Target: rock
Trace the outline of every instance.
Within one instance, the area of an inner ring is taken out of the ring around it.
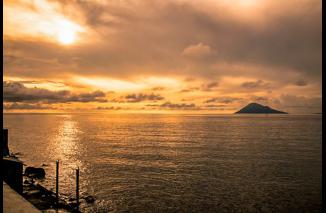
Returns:
[[[87,203],[91,203],[95,202],[95,198],[93,196],[89,195],[90,196],[87,196],[84,198]]]
[[[13,156],[18,156],[22,154],[19,152],[15,152],[17,153],[12,153]]]
[[[25,181],[22,183],[26,184],[30,184],[31,183],[27,180],[23,180]]]
[[[40,190],[31,190],[27,192],[26,195],[30,196],[34,195],[38,195],[41,194]]]
[[[27,175],[29,177],[40,178],[44,178],[45,176],[45,170],[43,168],[27,167],[25,170],[25,175]]]
[[[43,163],[41,166],[42,167],[47,167],[48,165]]]

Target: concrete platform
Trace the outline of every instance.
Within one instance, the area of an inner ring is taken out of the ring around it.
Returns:
[[[4,182],[3,183],[3,212],[6,213],[38,213],[42,212],[37,209],[30,203],[26,200],[20,195],[11,188],[10,187],[9,185]]]

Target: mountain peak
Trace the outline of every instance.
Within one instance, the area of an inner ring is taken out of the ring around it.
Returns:
[[[260,104],[256,103],[251,103],[249,104],[241,109],[242,110],[237,111],[236,114],[246,113],[257,114],[271,114],[269,113],[276,114],[288,114],[285,112],[279,111],[271,108],[268,106],[264,106]]]

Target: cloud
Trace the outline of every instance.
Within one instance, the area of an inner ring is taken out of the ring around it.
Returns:
[[[58,108],[52,106],[46,105],[46,106],[42,104],[36,103],[37,104],[23,103],[18,103],[14,102],[16,103],[8,103],[4,104],[4,109],[9,110],[34,110],[32,109],[41,110],[54,110]]]
[[[257,101],[261,101],[266,102],[270,99],[268,97],[258,96],[253,96],[253,100]]]
[[[12,81],[4,81],[3,86],[3,93],[5,102],[33,102],[54,103],[58,103],[81,102],[106,102],[105,95],[102,91],[96,91],[89,93],[84,93],[74,94],[67,90],[53,91],[47,89],[43,89],[35,87],[33,88],[29,88],[25,87],[23,83]]]
[[[91,31],[92,39],[69,48],[65,48],[55,43],[46,42],[42,40],[4,38],[5,70],[5,75],[32,77],[42,77],[56,76],[59,71],[63,76],[68,74],[91,75],[99,75],[120,78],[127,78],[136,75],[133,70],[137,70],[137,75],[171,75],[196,76],[208,78],[213,76],[217,77],[230,74],[225,69],[215,68],[214,63],[224,63],[231,67],[235,64],[252,64],[272,69],[276,72],[281,69],[306,75],[314,81],[321,75],[321,2],[316,0],[299,2],[292,0],[286,3],[275,1],[267,0],[254,10],[251,19],[247,19],[246,10],[236,14],[232,9],[237,3],[224,5],[218,1],[205,0],[200,4],[196,1],[176,1],[168,0],[163,3],[159,1],[133,1],[127,2],[105,1],[101,3],[97,1],[53,1],[56,5],[57,12],[69,16]],[[240,73],[235,70],[233,75],[244,76],[254,75],[250,69]],[[270,71],[266,69],[260,69],[259,75],[270,75]],[[187,56],[195,56],[197,60],[188,60]],[[288,7],[295,2],[296,8]],[[219,50],[217,58],[214,50]],[[261,19],[263,24],[256,23]],[[74,13],[80,14],[75,18]],[[271,76],[270,79],[278,79]]]
[[[285,107],[286,106],[306,107],[317,107],[321,108],[322,97],[308,97],[304,96],[286,95],[281,95],[280,98],[281,103],[283,103]]]
[[[176,109],[193,109],[197,106],[193,103],[187,104],[185,103],[179,104],[168,102],[166,102],[161,105],[159,106],[163,108]]]
[[[154,91],[162,91],[166,89],[165,87],[155,87],[150,90]]]
[[[296,81],[295,84],[297,86],[304,86],[308,85],[308,82],[304,80],[301,79],[301,80]]]
[[[222,104],[217,105],[219,104],[206,104],[208,105],[204,105],[204,107],[211,108],[218,108],[227,106],[228,105]]]
[[[228,104],[232,103],[236,101],[242,100],[242,98],[230,97],[214,97],[216,98],[211,98],[203,102],[206,103],[219,103]]]
[[[205,91],[203,92],[211,91],[215,91],[218,87],[219,86],[218,82],[213,81],[211,82],[202,84],[199,86],[194,86],[183,89],[178,92],[184,93],[196,91]]]
[[[202,109],[209,110],[213,110],[211,111],[216,110],[220,111],[229,110],[234,110],[238,108],[231,107],[227,105],[223,104],[206,104],[208,105],[204,105],[200,108]]]
[[[265,82],[262,80],[259,80],[255,81],[241,83],[243,84],[241,86],[247,89],[265,88],[270,88],[270,83],[266,82]]]
[[[184,89],[183,89],[178,92],[184,93],[196,91],[200,90],[200,88],[198,87],[192,87]]]
[[[83,90],[92,85],[92,90],[105,89],[106,82],[90,84],[83,82],[75,83],[75,77],[81,77],[91,82],[95,79],[114,79],[131,82],[144,89],[130,90],[116,96],[122,96],[117,101],[128,102],[124,95],[130,93],[136,93],[129,101],[142,101],[145,97],[136,97],[138,93],[158,92],[167,99],[172,91],[183,91],[170,100],[177,103],[183,99],[195,98],[192,93],[187,93],[195,90],[201,102],[209,98],[213,94],[204,92],[215,91],[224,96],[242,96],[248,102],[253,95],[264,96],[267,90],[274,89],[269,102],[283,92],[304,96],[321,95],[322,49],[321,0],[302,1],[290,0],[285,2],[272,0],[256,1],[254,6],[243,8],[237,2],[202,0],[204,1],[188,0],[148,1],[144,0],[123,1],[61,0],[30,1],[27,8],[25,1],[15,1],[11,4],[5,4],[5,20],[13,21],[25,26],[10,36],[4,31],[4,77],[11,79],[32,79],[63,80],[69,89],[47,90],[42,87],[31,88],[30,82],[21,82],[26,88],[20,88],[18,93],[9,93],[8,99],[12,102],[18,99],[25,102],[88,101],[93,99],[97,102],[105,101],[105,96],[101,97],[101,93],[83,96],[74,92],[76,90]],[[53,20],[64,17],[83,27],[87,32],[76,34],[77,42],[69,46],[64,46],[56,42],[55,38],[48,40],[42,35],[31,30],[31,20],[41,15],[51,15],[48,30],[52,29]],[[159,78],[163,76],[175,78],[177,83],[170,87],[169,83],[142,83],[139,78],[154,77]],[[51,14],[38,10],[40,4],[50,9]],[[26,29],[34,36],[22,36],[18,33]],[[27,13],[34,13],[33,17],[21,17]],[[244,79],[256,79],[242,83]],[[223,100],[210,100],[217,103]],[[13,30],[18,25],[11,25]],[[163,85],[165,90],[158,89]],[[301,82],[295,80],[303,78]],[[197,82],[207,82],[202,84]]]
[[[197,106],[193,103],[188,103],[190,104],[184,103],[172,103],[168,101],[162,104],[151,104],[145,105],[151,107],[164,109],[179,110],[194,110],[199,109],[199,107],[195,107]]]
[[[199,43],[195,45],[191,45],[186,48],[182,51],[182,55],[184,56],[195,57],[202,57],[209,56],[212,52],[211,47],[202,43]]]
[[[285,110],[289,112],[296,113],[317,113],[322,112],[322,97],[319,96],[311,97],[296,95],[283,94],[278,98],[272,100],[272,101],[274,105]]]
[[[100,107],[96,107],[95,109],[100,110],[120,110],[123,108],[121,107],[110,106],[108,107],[104,107],[98,106]]]
[[[201,88],[203,92],[204,91],[212,91],[217,90],[215,89],[219,86],[218,82],[211,82],[207,84],[203,84]]]
[[[140,93],[138,94],[130,94],[125,96],[124,99],[125,102],[136,102],[151,101],[155,101],[153,102],[157,101],[162,100],[165,98],[158,94],[146,94]]]

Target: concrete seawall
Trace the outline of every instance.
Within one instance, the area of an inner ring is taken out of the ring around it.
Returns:
[[[3,183],[3,212],[6,213],[39,213],[41,212],[37,209],[30,203],[26,200],[9,186],[9,185],[4,182]]]

